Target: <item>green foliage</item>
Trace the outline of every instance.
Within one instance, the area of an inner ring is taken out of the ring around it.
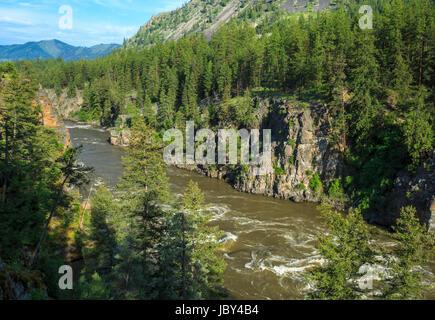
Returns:
[[[46,212],[50,210],[56,194],[56,185],[61,176],[60,164],[58,160],[61,156],[56,134],[53,130],[44,128],[40,120],[40,109],[31,105],[35,94],[33,86],[29,80],[24,78],[9,64],[2,65],[1,79],[7,79],[7,83],[0,79],[0,134],[0,183],[1,187],[0,202],[0,212],[5,213],[0,215],[0,236],[2,244],[0,248],[0,255],[3,259],[14,258],[20,256],[25,246],[35,246],[44,224]]]
[[[103,282],[101,278],[98,273],[94,273],[89,281],[83,276],[80,277],[79,281],[80,299],[89,300],[110,300],[109,292],[107,286]]]
[[[222,295],[223,275],[226,265],[218,251],[223,245],[217,241],[222,235],[218,228],[210,226],[211,215],[205,211],[204,202],[204,196],[197,183],[190,181],[181,200],[179,210],[182,211],[171,218],[171,241],[166,243],[162,262],[164,275],[163,280],[166,287],[160,298],[205,299]]]
[[[367,262],[370,262],[373,254],[372,250],[368,247],[369,232],[367,227],[359,210],[351,210],[347,216],[343,216],[340,212],[333,210],[328,204],[323,204],[319,208],[331,232],[327,235],[319,237],[319,241],[318,250],[322,257],[326,260],[324,265],[316,267],[309,273],[308,279],[314,283],[315,289],[308,295],[312,299],[334,299],[332,300],[356,299],[360,298],[360,290],[358,286],[357,279],[361,277],[358,273],[361,266]]]
[[[132,130],[132,142],[124,160],[125,170],[118,191],[120,199],[115,199],[109,190],[100,186],[91,202],[91,214],[85,225],[83,240],[84,246],[82,250],[85,261],[85,265],[80,283],[80,299],[205,299],[222,295],[222,285],[225,263],[218,251],[222,245],[217,241],[221,235],[217,228],[209,226],[211,217],[203,206],[204,196],[197,184],[191,182],[187,188],[184,196],[177,204],[169,199],[168,181],[166,175],[166,166],[161,156],[164,145],[157,134],[142,120],[138,120]],[[161,202],[175,209],[162,209]]]
[[[285,170],[278,165],[278,161],[276,160],[273,166],[274,167],[274,171],[275,175],[280,176],[280,175],[284,175],[286,174]]]
[[[319,207],[331,232],[327,235],[319,237],[318,249],[325,262],[308,273],[307,278],[315,286],[308,296],[312,299],[338,299],[342,300],[367,298],[380,299],[418,299],[422,297],[422,290],[425,285],[422,280],[422,273],[420,268],[426,265],[433,256],[434,236],[421,225],[415,215],[415,208],[411,207],[402,208],[400,217],[397,221],[391,238],[395,242],[394,246],[381,248],[374,240],[373,236],[364,221],[360,209],[352,209],[346,216],[332,209],[330,205],[323,204]],[[378,271],[371,274],[372,287],[366,288],[360,286],[362,279],[362,266],[371,268],[375,266],[384,271]]]
[[[342,154],[341,159],[349,176],[342,182],[334,180],[327,191],[331,198],[338,198],[344,190],[363,212],[386,209],[386,196],[391,190],[396,173],[408,165],[415,170],[433,150],[433,54],[434,4],[427,0],[380,0],[373,6],[376,26],[372,31],[358,28],[358,6],[340,2],[337,9],[308,15],[304,13],[282,18],[276,4],[257,1],[238,13],[241,20],[221,26],[208,42],[203,36],[191,35],[163,43],[162,31],[192,19],[192,5],[198,5],[208,18],[191,28],[192,33],[209,26],[222,9],[207,2],[185,4],[179,12],[162,15],[127,43],[125,47],[144,47],[140,50],[121,50],[102,59],[72,62],[51,59],[16,63],[19,73],[11,63],[0,63],[0,182],[1,190],[0,217],[1,257],[14,260],[23,255],[24,248],[36,246],[48,212],[58,213],[70,205],[68,196],[59,190],[62,175],[71,174],[71,183],[80,182],[72,170],[73,151],[62,152],[54,132],[40,124],[40,106],[32,107],[37,82],[59,94],[65,92],[72,97],[78,89],[83,97],[83,105],[77,116],[82,121],[98,120],[103,126],[114,126],[122,112],[136,113],[132,143],[125,160],[126,171],[119,190],[122,195],[119,202],[100,189],[94,199],[95,215],[87,223],[83,236],[86,264],[84,285],[94,298],[106,296],[106,288],[114,298],[206,297],[211,281],[202,279],[193,292],[180,293],[180,243],[180,235],[200,235],[194,225],[180,230],[180,219],[188,215],[170,215],[159,207],[160,203],[170,204],[165,166],[160,156],[163,145],[156,132],[175,126],[180,127],[187,118],[203,125],[258,128],[255,100],[250,96],[302,97],[324,103],[330,118],[332,131],[329,141]],[[345,218],[329,213],[338,222],[332,226],[342,248],[323,240],[323,253],[332,264],[323,269],[328,276],[317,275],[316,279],[325,290],[320,297],[346,298],[358,297],[351,284],[343,279],[353,279],[356,266],[365,255],[351,250],[358,242],[356,238],[366,234],[357,214]],[[398,281],[391,288],[399,287],[400,280],[412,289],[391,290],[390,297],[418,296],[414,284],[420,280],[405,272],[420,253],[414,240],[404,237],[399,241],[412,244],[408,258],[401,252],[396,253],[405,262],[395,267]],[[200,271],[197,260],[207,265],[213,258],[202,259],[194,255],[195,249],[209,257],[209,252],[187,247],[189,265]],[[38,267],[52,273],[52,258],[42,249]],[[323,187],[317,172],[309,181],[309,188],[318,193]],[[105,250],[92,250],[92,243],[102,246]],[[283,169],[275,165],[275,174],[284,174]],[[135,104],[130,98],[132,91],[137,93]],[[308,103],[303,101],[298,106],[306,109]],[[291,155],[288,161],[294,166],[295,158]],[[345,236],[354,224],[355,232]],[[176,283],[179,287],[165,287],[169,283]],[[172,239],[165,238],[170,229]],[[163,261],[170,261],[166,270]],[[62,221],[66,224],[72,219],[66,218]],[[100,233],[106,229],[107,238]],[[360,261],[351,262],[352,256]],[[296,124],[291,121],[289,130]],[[288,142],[295,149],[294,141]]]
[[[345,197],[345,194],[344,189],[341,182],[341,179],[335,179],[330,185],[328,190],[328,194],[329,198],[335,201],[343,201]]]
[[[83,242],[84,246],[82,252],[85,262],[84,274],[88,277],[94,277],[94,274],[97,274],[105,279],[110,278],[110,273],[115,261],[115,257],[114,249],[117,243],[116,235],[116,231],[121,226],[115,226],[120,209],[118,204],[114,201],[113,196],[110,191],[102,186],[99,187],[91,201],[91,211],[89,221],[85,223]]]
[[[421,91],[416,98],[416,102],[414,106],[406,116],[404,125],[403,126],[404,135],[409,154],[412,160],[411,168],[414,168],[420,164],[434,149],[434,133],[431,114],[425,110],[423,93]]]
[[[318,173],[316,172],[312,178],[311,178],[309,183],[310,189],[316,193],[318,193],[321,191],[322,187],[322,182]]]
[[[306,190],[306,188],[305,184],[301,183],[299,183],[297,187],[299,190]]]
[[[255,122],[255,118],[253,114],[253,100],[248,96],[243,97],[237,97],[222,103],[220,106],[220,111],[219,116],[222,122],[231,123],[237,127],[244,128],[256,128]]]
[[[426,264],[433,256],[433,247],[435,243],[434,235],[427,231],[426,226],[421,225],[417,217],[415,208],[411,207],[402,208],[400,217],[395,224],[393,238],[396,243],[394,250],[395,259],[389,259],[389,268],[391,268],[393,275],[387,282],[387,286],[382,295],[388,299],[421,299],[422,295],[423,283],[422,272],[418,267]]]
[[[276,167],[278,168],[275,168],[275,175],[280,176],[280,175],[284,175],[286,174],[285,170],[280,167]]]

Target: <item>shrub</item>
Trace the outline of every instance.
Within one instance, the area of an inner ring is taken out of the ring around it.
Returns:
[[[344,192],[343,187],[341,181],[341,179],[335,179],[331,184],[328,191],[328,194],[331,199],[336,200],[340,199],[344,196]]]
[[[275,168],[275,175],[284,175],[286,173],[284,169],[280,167],[276,167],[278,168]]]
[[[275,161],[274,166],[273,165],[275,172],[274,170],[275,175],[284,175],[286,173],[284,169],[279,166],[278,165],[277,161]]]
[[[318,192],[321,190],[322,186],[322,183],[319,174],[316,172],[312,178],[311,178],[309,183],[310,189],[317,193]]]
[[[306,186],[302,183],[299,183],[297,187],[299,190],[306,190]]]

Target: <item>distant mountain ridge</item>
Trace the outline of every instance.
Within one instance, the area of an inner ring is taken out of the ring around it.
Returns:
[[[21,60],[23,59],[28,60],[56,58],[60,57],[66,61],[74,61],[82,59],[90,60],[108,55],[113,49],[120,47],[118,44],[102,44],[89,47],[79,47],[73,46],[58,40],[43,40],[45,41],[33,42],[29,42],[24,44],[12,45],[0,45],[0,61],[8,61]]]
[[[261,28],[268,25],[272,20],[282,16],[303,12],[308,12],[319,11],[335,7],[336,0],[191,0],[178,9],[152,16],[150,20],[140,28],[137,34],[124,43],[123,48],[127,49],[132,48],[143,48],[158,41],[177,40],[185,35],[203,33],[208,40],[215,33],[218,27],[233,20],[240,22],[246,22],[257,28]]]

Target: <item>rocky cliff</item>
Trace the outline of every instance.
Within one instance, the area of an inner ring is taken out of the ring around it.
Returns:
[[[331,181],[341,176],[344,169],[340,164],[339,157],[339,152],[328,143],[328,137],[330,130],[330,121],[326,109],[323,105],[315,103],[305,103],[278,98],[258,99],[256,116],[261,124],[262,129],[272,128],[272,153],[273,173],[263,176],[256,176],[252,174],[252,168],[237,166],[180,165],[178,167],[196,172],[210,177],[224,180],[240,191],[299,202],[318,202],[324,197]],[[381,211],[375,210],[365,216],[368,222],[388,227],[394,224],[399,215],[402,207],[411,205],[415,207],[421,222],[426,224],[435,231],[435,166],[435,152],[429,160],[414,172],[403,169],[397,173],[392,190],[387,196],[388,206]],[[342,206],[342,201],[338,201],[337,205]]]
[[[123,48],[127,49],[132,48],[141,48],[152,44],[158,41],[175,40],[189,34],[197,34],[202,33],[208,40],[217,31],[219,27],[231,21],[246,22],[256,26],[263,24],[268,24],[269,20],[276,16],[291,14],[304,11],[308,12],[328,9],[335,7],[335,2],[328,0],[213,0],[192,0],[187,2],[178,9],[152,16],[150,20],[140,28],[136,35],[131,38],[124,44]]]
[[[7,267],[6,264],[0,261],[0,300],[29,300],[33,298],[44,299],[48,299],[47,289],[44,283],[44,279],[43,274],[39,271],[26,271],[28,272],[14,270]]]
[[[52,99],[50,99],[50,94],[46,91],[38,91],[36,97],[35,102],[41,106],[42,120],[45,126],[53,128],[57,130],[59,141],[63,142],[64,146],[70,145],[70,138],[69,133],[67,129],[61,119],[63,119],[59,115],[59,107],[61,110],[62,106],[57,105],[53,104]]]
[[[330,124],[326,109],[323,105],[315,103],[310,104],[278,98],[257,99],[257,107],[256,116],[261,124],[261,129],[272,129],[272,157],[273,169],[271,174],[260,176],[256,176],[252,174],[253,167],[240,168],[240,166],[193,166],[183,165],[178,167],[198,172],[207,176],[227,180],[235,189],[245,192],[290,200],[297,202],[312,201],[318,201],[322,193],[322,186],[338,176],[341,170],[337,152],[328,143]],[[313,188],[313,180],[317,180],[320,184]]]
[[[41,88],[38,92],[38,96],[45,99],[50,102],[52,113],[61,119],[67,119],[72,118],[72,116],[80,110],[83,103],[83,98],[80,91],[78,89],[74,97],[68,97],[66,88],[64,89],[58,97],[53,89],[45,89]]]
[[[382,212],[374,211],[367,216],[367,220],[372,223],[388,226],[394,225],[395,221],[399,217],[401,208],[407,206],[414,206],[417,211],[417,215],[422,223],[427,224],[430,229],[435,231],[435,151],[432,155],[421,167],[417,168],[415,172],[411,172],[406,169],[399,171],[394,182],[393,189],[387,196],[387,200],[388,206],[384,207]]]

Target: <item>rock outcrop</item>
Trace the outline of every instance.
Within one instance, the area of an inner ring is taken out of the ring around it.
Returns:
[[[44,89],[40,88],[38,92],[38,96],[44,96],[49,100],[52,107],[54,113],[61,119],[68,119],[72,118],[74,114],[80,111],[81,107],[83,103],[83,98],[80,91],[77,90],[75,97],[68,97],[66,88],[58,97],[53,89]]]
[[[222,26],[232,21],[241,22],[248,22],[253,25],[256,26],[268,20],[268,17],[277,13],[281,15],[289,15],[297,12],[310,11],[322,11],[336,6],[335,2],[328,0],[284,0],[280,1],[264,0],[215,0],[211,1],[197,0],[188,1],[179,8],[169,12],[162,13],[156,16],[154,14],[147,23],[140,27],[139,31],[124,44],[123,48],[127,49],[134,48],[142,48],[152,44],[159,40],[165,41],[172,40],[176,40],[190,34],[203,34],[208,40]],[[259,13],[254,15],[250,13],[252,8]]]
[[[314,191],[310,186],[310,181],[315,178],[316,172],[324,183],[333,179],[339,175],[340,169],[338,154],[327,142],[330,126],[326,109],[323,105],[314,103],[310,104],[278,98],[257,99],[257,118],[261,124],[261,129],[272,129],[272,153],[273,173],[261,176],[252,175],[253,167],[246,167],[241,170],[239,165],[236,169],[231,166],[202,166],[182,165],[177,167],[194,171],[215,178],[227,180],[235,189],[244,192],[291,200],[297,202],[318,201],[322,192],[322,187]]]
[[[372,223],[388,226],[394,225],[395,221],[400,215],[401,208],[407,206],[412,206],[416,208],[417,214],[421,222],[427,225],[429,229],[435,231],[435,151],[432,155],[421,167],[417,168],[415,172],[411,172],[405,169],[398,172],[394,181],[393,191],[387,195],[386,203],[389,204],[380,212],[375,211],[368,215],[367,220]]]
[[[50,127],[56,129],[58,135],[59,141],[62,141],[65,147],[69,145],[71,141],[70,140],[69,132],[60,118],[58,114],[58,109],[53,105],[52,101],[46,91],[38,91],[36,96],[35,103],[41,105],[42,121],[45,126]]]
[[[119,118],[119,126],[110,130],[110,136],[108,140],[112,145],[127,147],[130,143],[131,132],[130,128],[131,124],[131,115],[120,115]]]
[[[121,130],[117,129],[113,129],[111,130],[110,131],[110,135],[109,140],[110,144],[118,146],[123,146],[125,147],[129,145],[130,141],[129,141],[131,134],[131,130],[127,129],[123,129]]]
[[[267,127],[272,129],[273,134],[272,139],[274,172],[266,176],[241,175],[235,182],[234,187],[241,191],[287,199],[297,202],[310,201],[318,201],[322,189],[313,190],[310,186],[310,182],[317,171],[322,181],[326,182],[336,177],[340,171],[338,156],[338,152],[332,149],[328,143],[328,137],[330,126],[325,107],[320,104],[303,104],[280,99],[269,99],[260,102],[260,110],[264,110],[262,122],[267,116],[264,111],[271,110]]]
[[[257,100],[257,118],[261,124],[261,129],[272,129],[272,147],[274,172],[263,176],[256,176],[252,174],[252,168],[236,166],[178,165],[177,167],[193,171],[214,178],[225,180],[238,190],[244,192],[300,202],[316,202],[321,200],[322,189],[328,185],[334,178],[341,176],[343,169],[340,164],[339,157],[339,152],[328,143],[328,137],[330,130],[330,124],[326,109],[323,105],[314,103],[310,104],[276,98]],[[368,222],[388,227],[392,226],[400,215],[401,208],[408,206],[415,206],[419,220],[435,232],[435,164],[435,152],[430,159],[413,173],[405,169],[397,173],[393,188],[386,200],[387,206],[382,212],[374,211],[365,216]],[[311,183],[317,173],[322,181],[319,189],[313,190]]]
[[[23,271],[9,270],[5,264],[0,261],[0,300],[28,300],[32,299],[32,293],[37,291],[43,296],[38,298],[48,299],[47,289],[44,283],[42,273],[39,271],[31,271],[25,272]]]

